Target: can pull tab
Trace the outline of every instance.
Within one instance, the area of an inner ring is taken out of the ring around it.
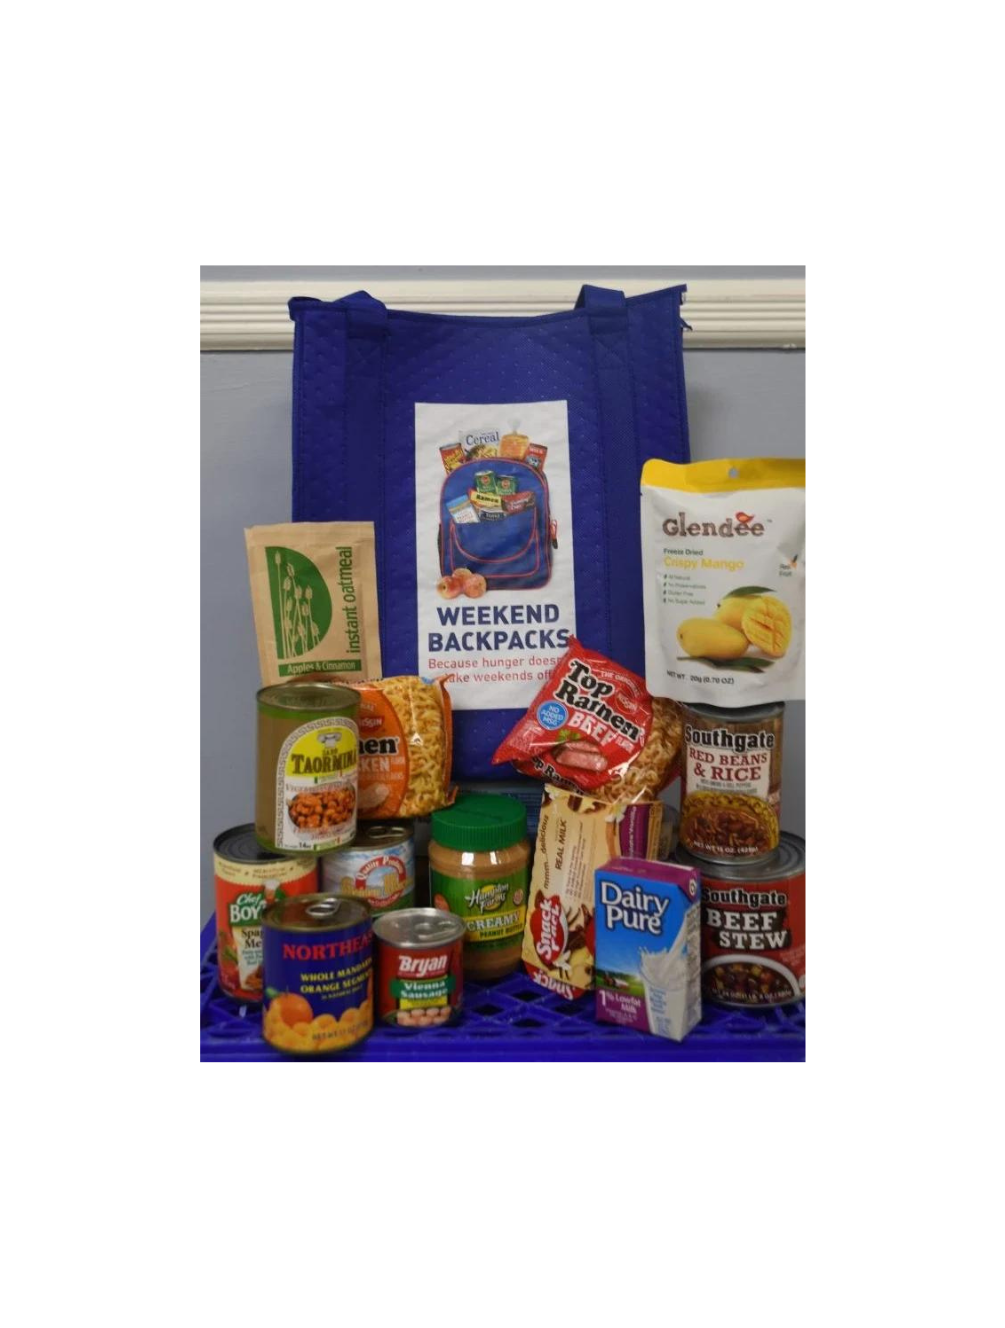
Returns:
[[[332,895],[311,903],[304,910],[308,916],[323,920],[328,920],[334,917],[341,907],[340,897]]]
[[[370,843],[379,844],[393,844],[400,841],[401,836],[399,831],[392,827],[386,828],[375,826],[368,834],[367,838]]]

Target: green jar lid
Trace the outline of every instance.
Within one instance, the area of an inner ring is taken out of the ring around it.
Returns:
[[[444,847],[465,851],[486,851],[508,847],[525,838],[527,833],[527,818],[525,808],[517,799],[504,795],[462,794],[452,806],[433,812],[431,818],[431,835],[433,840]]]

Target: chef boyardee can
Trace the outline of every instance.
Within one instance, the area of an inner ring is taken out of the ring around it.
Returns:
[[[377,1009],[381,1020],[405,1027],[426,1028],[447,1023],[460,1012],[463,986],[463,948],[466,930],[463,918],[434,908],[414,908],[384,914],[374,921],[377,955]]]
[[[214,840],[213,853],[216,901],[219,982],[223,990],[236,1000],[258,1002],[262,1000],[263,982],[261,919],[264,908],[283,897],[318,892],[317,862],[313,857],[284,855],[262,848],[256,839],[253,825],[247,824],[223,832]]]
[[[701,927],[702,981],[703,998],[718,1004],[746,1009],[789,1005],[805,998],[806,970],[805,844],[802,838],[783,831],[777,850],[767,860],[756,863],[711,864],[677,848],[676,860],[699,871],[702,879]]]
[[[359,901],[326,894],[311,894],[280,901],[266,909],[263,918],[265,1001],[263,1031],[266,1041],[280,1050],[306,1055],[316,1055],[349,1048],[367,1036],[373,1025],[372,930],[369,909]]]

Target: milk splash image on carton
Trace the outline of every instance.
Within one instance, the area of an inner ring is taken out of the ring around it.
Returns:
[[[678,865],[619,857],[596,870],[596,1010],[598,1020],[624,1025],[680,1042],[701,1019],[700,942],[700,876],[695,870]]]

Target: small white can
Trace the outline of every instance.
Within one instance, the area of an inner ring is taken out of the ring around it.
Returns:
[[[322,891],[364,900],[375,914],[413,906],[415,886],[415,851],[411,827],[405,822],[374,822],[359,822],[356,838],[352,845],[324,855],[321,860]]]

